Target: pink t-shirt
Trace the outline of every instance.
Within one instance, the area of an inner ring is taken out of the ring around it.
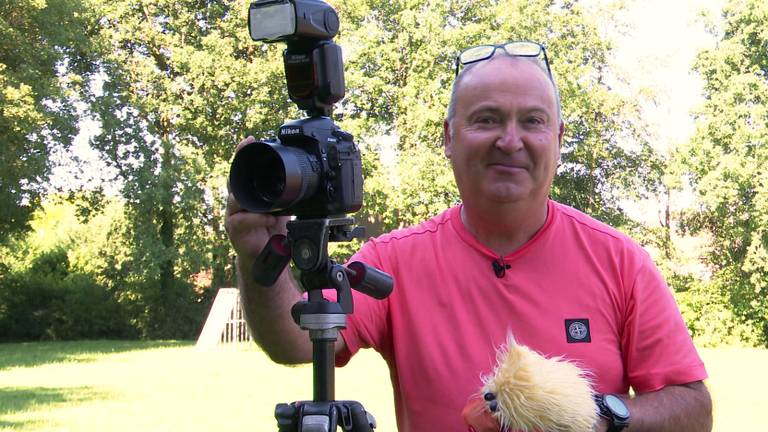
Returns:
[[[481,376],[492,372],[496,359],[496,350],[511,332],[519,342],[547,356],[564,356],[592,373],[600,393],[626,393],[631,385],[638,392],[648,392],[670,385],[703,380],[707,375],[668,287],[645,251],[624,234],[573,209],[550,200],[546,224],[527,244],[502,259],[509,267],[502,278],[496,276],[491,262],[499,257],[473,237],[460,220],[460,205],[414,227],[396,231],[368,241],[352,260],[363,261],[392,275],[395,289],[387,299],[379,301],[355,292],[355,310],[342,334],[349,351],[337,356],[337,365],[344,365],[358,349],[371,347],[380,352],[389,365],[400,432],[466,432],[461,416],[462,407],[482,387]]]

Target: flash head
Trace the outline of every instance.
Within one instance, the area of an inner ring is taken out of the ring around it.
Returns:
[[[335,10],[322,0],[261,0],[251,3],[249,10],[248,25],[251,38],[255,41],[276,42],[302,38],[320,40],[331,40],[339,31],[339,19]]]

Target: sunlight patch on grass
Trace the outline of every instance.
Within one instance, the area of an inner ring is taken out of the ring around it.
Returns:
[[[28,367],[50,363],[69,362],[83,362],[94,361],[107,354],[131,351],[182,346],[189,346],[192,342],[168,341],[113,341],[97,340],[95,341],[57,341],[41,343],[35,342],[0,344],[0,370],[18,367]]]
[[[768,366],[768,350],[753,348],[700,348],[700,352],[710,376],[707,384],[713,399],[715,431],[761,430],[764,426],[764,414],[768,406],[768,397],[765,391],[768,386],[768,375],[765,371]]]

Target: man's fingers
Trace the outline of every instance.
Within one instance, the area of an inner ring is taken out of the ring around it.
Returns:
[[[248,136],[239,143],[238,144],[236,148],[235,152],[239,151],[241,148],[251,143],[257,142],[256,141],[256,139],[252,136]]]
[[[226,209],[226,215],[227,217],[238,212],[244,211],[244,209],[240,206],[239,202],[235,198],[231,191],[228,195]]]
[[[259,229],[271,229],[277,225],[278,220],[275,216],[268,214],[249,212],[243,209],[229,213],[225,221],[225,227],[230,235],[235,233],[244,232],[248,230]]]

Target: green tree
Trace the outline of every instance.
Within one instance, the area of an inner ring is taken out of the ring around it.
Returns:
[[[68,146],[76,132],[76,113],[72,105],[90,65],[87,57],[89,41],[88,35],[91,31],[90,16],[78,0],[61,0],[50,2],[43,0],[1,0],[0,5],[0,140],[2,147],[0,154],[0,241],[12,232],[25,229],[31,213],[37,208],[50,170],[49,155],[53,149]]]
[[[102,132],[92,143],[119,172],[129,225],[124,233],[132,244],[134,271],[141,282],[136,293],[146,306],[149,335],[173,336],[183,307],[177,303],[182,299],[196,301],[190,291],[192,278],[201,272],[212,270],[212,286],[219,287],[232,281],[229,245],[223,229],[223,214],[228,166],[235,144],[247,134],[264,135],[276,129],[289,112],[278,46],[253,43],[248,36],[247,23],[248,2],[241,0],[138,0],[134,1],[92,0],[101,18],[98,39],[101,55],[100,69],[104,78],[103,87],[91,98],[92,108],[102,123]]]
[[[595,18],[577,2],[533,1],[357,0],[337,3],[343,25],[340,43],[345,46],[348,95],[340,106],[344,116],[343,125],[351,130],[369,150],[382,150],[375,143],[383,136],[394,137],[398,163],[384,164],[368,153],[365,218],[384,230],[417,222],[458,201],[449,165],[442,155],[442,128],[454,73],[453,59],[462,48],[480,43],[496,43],[508,40],[536,40],[546,44],[556,79],[561,91],[564,115],[567,126],[562,153],[562,161],[552,196],[610,223],[631,226],[619,205],[620,199],[656,190],[661,164],[647,143],[636,103],[612,92],[606,83],[610,43],[600,36]]]
[[[125,232],[133,246],[133,270],[143,286],[136,292],[146,305],[149,334],[172,336],[182,310],[179,299],[189,299],[193,275],[212,268],[213,286],[222,286],[231,280],[228,243],[222,226],[228,164],[235,143],[247,134],[257,134],[276,129],[288,108],[283,92],[281,65],[271,60],[279,56],[276,46],[257,46],[249,40],[246,26],[247,1],[188,0],[184,1],[111,1],[93,0],[100,17],[101,71],[105,79],[102,89],[92,97],[92,108],[102,123],[102,133],[94,139],[94,145],[118,171],[127,205],[128,228]]]
[[[757,331],[763,344],[768,344],[768,213],[768,86],[768,73],[768,32],[768,4],[760,0],[731,0],[723,9],[723,25],[717,46],[699,53],[695,68],[703,76],[705,102],[696,115],[696,132],[691,141],[677,151],[677,162],[683,178],[691,184],[698,199],[698,207],[684,215],[682,225],[688,232],[707,236],[711,242],[704,258],[714,274],[710,288],[716,298],[725,297],[736,317]]]

